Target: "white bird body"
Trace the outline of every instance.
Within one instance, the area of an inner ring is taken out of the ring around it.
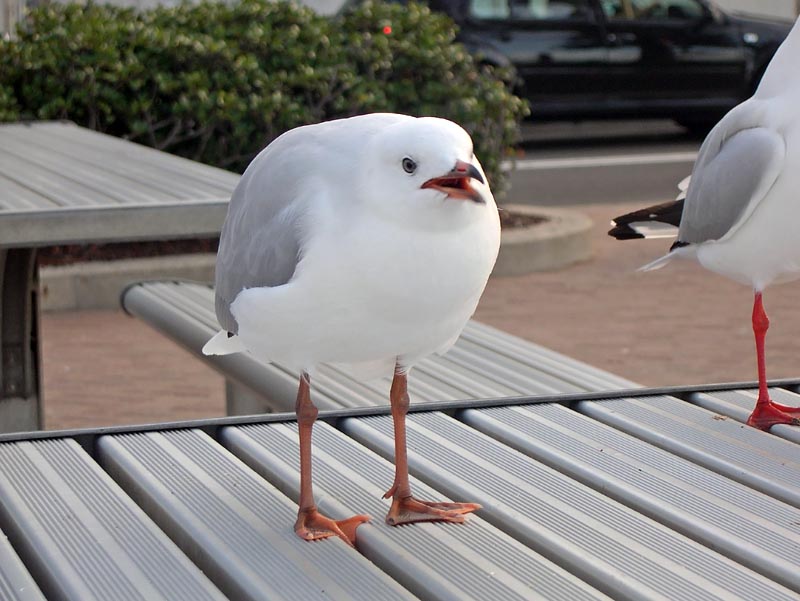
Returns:
[[[759,394],[755,409],[748,419],[748,424],[765,429],[779,423],[800,425],[800,408],[779,405],[770,399],[766,377],[764,342],[769,323],[763,304],[762,293],[768,285],[800,279],[800,230],[796,224],[800,211],[800,73],[797,68],[800,51],[800,22],[799,18],[789,35],[773,57],[754,96],[733,109],[710,131],[700,150],[684,198],[617,217],[609,234],[619,239],[647,237],[647,231],[662,232],[663,228],[653,227],[649,222],[678,225],[677,241],[666,255],[645,266],[644,270],[659,268],[675,257],[694,258],[705,268],[752,287],[755,293],[752,321],[756,344],[759,379]]]
[[[414,498],[409,484],[405,422],[408,409],[407,374],[415,362],[434,352],[444,352],[454,343],[476,307],[495,262],[501,241],[498,211],[468,134],[452,121],[390,114],[374,114],[298,128],[278,138],[254,159],[234,192],[221,236],[216,275],[216,312],[223,329],[203,347],[206,355],[248,351],[263,360],[274,361],[301,370],[296,407],[300,448],[300,497],[295,532],[306,541],[336,536],[353,545],[357,526],[369,519],[365,514],[335,521],[319,513],[313,497],[311,431],[317,415],[309,389],[315,368],[323,362],[344,365],[363,378],[394,374],[389,394],[395,431],[395,480],[385,497],[394,499],[385,520],[392,525],[422,521],[464,522],[464,515],[480,508],[478,504],[422,501]]]
[[[759,290],[773,283],[787,282],[800,277],[800,232],[794,219],[788,218],[800,209],[800,122],[796,117],[800,109],[800,94],[788,94],[761,100],[759,94],[740,106],[754,122],[754,126],[775,137],[776,147],[780,152],[780,159],[773,164],[759,192],[754,195],[738,222],[721,239],[700,244],[696,249],[697,259],[703,267]]]
[[[319,363],[346,363],[363,377],[390,375],[397,360],[408,368],[427,354],[446,351],[454,342],[475,309],[495,260],[500,237],[496,207],[455,202],[437,207],[443,222],[423,229],[402,225],[368,212],[338,215],[323,196],[315,210],[329,211],[329,218],[317,220],[314,232],[292,280],[283,286],[250,288],[240,293],[231,306],[243,345],[254,355],[312,373]]]
[[[731,110],[710,132],[702,146],[689,181],[677,239],[688,245],[671,249],[671,253],[644,268],[656,268],[677,257],[695,258],[705,268],[760,290],[772,283],[791,281],[800,277],[800,243],[795,220],[787,217],[795,214],[800,183],[800,81],[796,71],[797,58],[800,54],[800,22],[798,22],[771,61],[754,96]]]
[[[278,285],[244,285],[228,303],[237,327],[234,338],[222,333],[210,341],[203,352],[221,354],[245,349],[263,360],[274,361],[312,374],[319,363],[341,363],[363,378],[391,375],[396,362],[407,368],[430,353],[446,351],[454,342],[474,311],[496,259],[500,238],[499,215],[489,188],[483,182],[473,181],[484,202],[450,198],[437,190],[419,189],[425,178],[448,172],[457,160],[470,160],[483,175],[467,133],[449,121],[376,114],[294,129],[262,151],[246,171],[233,199],[241,205],[266,202],[277,189],[290,189],[291,199],[273,220],[300,229],[299,256],[289,280]],[[412,178],[400,168],[400,158],[413,153],[423,171],[410,186],[405,183]],[[302,178],[286,179],[299,165],[314,166]],[[234,238],[224,232],[220,252],[231,254],[225,245]],[[386,131],[404,127],[410,132],[387,137]],[[239,218],[238,230],[250,217]],[[248,223],[251,230],[257,231],[258,223]],[[396,153],[382,147],[398,146]],[[234,261],[233,269],[244,269]]]

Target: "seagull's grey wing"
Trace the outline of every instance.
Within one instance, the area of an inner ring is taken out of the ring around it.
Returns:
[[[216,295],[215,302],[216,314],[222,328],[233,333],[237,333],[237,325],[230,311],[230,305],[241,291],[246,288],[283,285],[291,279],[302,252],[303,221],[306,215],[306,203],[311,195],[309,188],[315,184],[310,178],[293,177],[294,171],[293,165],[304,164],[299,158],[308,159],[313,152],[305,152],[301,145],[292,145],[276,141],[256,158],[245,173],[233,194],[221,235],[216,265],[215,284]]]
[[[280,286],[292,278],[303,251],[303,239],[309,203],[326,196],[326,191],[332,183],[343,181],[343,174],[355,174],[353,149],[362,147],[371,136],[389,125],[412,117],[393,114],[372,114],[296,128],[283,134],[263,150],[248,167],[233,195],[221,236],[216,269],[216,313],[221,326],[229,332],[237,333],[237,325],[230,312],[230,305],[244,288]]]
[[[785,153],[785,145],[781,136],[769,128],[758,125],[758,113],[743,104],[730,114],[712,130],[702,147],[694,168],[687,192],[678,234],[678,241],[687,244],[718,240],[735,230],[745,221],[768,192],[782,171]]]

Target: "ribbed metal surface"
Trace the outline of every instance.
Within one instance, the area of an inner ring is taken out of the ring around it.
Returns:
[[[61,242],[148,238],[164,236],[209,235],[219,232],[229,198],[239,179],[238,175],[63,122],[0,124],[0,241],[7,246],[34,246]]]
[[[415,401],[442,401],[472,398],[488,398],[636,387],[634,383],[473,320],[468,324],[455,346],[446,355],[429,357],[414,368],[409,379],[409,391]],[[199,284],[164,281],[144,283],[130,287],[123,295],[122,303],[125,308],[203,359],[230,378],[267,397],[278,411],[291,411],[294,407],[298,374],[277,364],[266,364],[244,354],[218,357],[204,357],[199,350],[218,328],[214,312],[213,288]],[[390,378],[363,383],[334,366],[321,366],[312,383],[314,401],[320,408],[365,407],[388,404]]]
[[[38,210],[52,207],[154,203],[167,201],[228,199],[239,178],[236,174],[203,165],[63,122],[44,122],[28,124],[3,124],[0,129],[0,189],[6,189],[5,182],[15,183],[14,190],[25,189],[26,194],[3,196],[5,210]]]
[[[800,593],[800,573],[797,568],[800,551],[800,510],[721,476],[711,471],[609,427],[560,405],[544,404],[537,406],[465,411],[461,417],[466,423],[571,477],[751,568]]]
[[[408,438],[414,492],[422,499],[477,501],[484,507],[462,525],[430,523],[391,528],[383,520],[390,503],[380,497],[393,481],[392,421],[383,408],[322,414],[314,430],[314,476],[316,499],[322,511],[335,519],[366,512],[374,519],[358,529],[357,551],[337,539],[311,544],[299,540],[292,532],[299,486],[297,426],[288,415],[228,419],[71,433],[43,432],[0,436],[0,528],[10,539],[0,542],[0,599],[34,598],[71,599],[306,599],[545,600],[773,601],[799,599],[800,509],[790,502],[798,483],[800,446],[675,397],[703,394],[721,404],[752,395],[752,388],[740,385],[699,389],[650,390],[559,396],[546,399],[499,399],[477,403],[449,402],[408,415]],[[774,398],[790,399],[794,389],[774,386]]]
[[[667,395],[633,399],[620,399],[601,402],[581,402],[575,406],[582,413],[665,449],[796,507],[800,506],[800,445],[746,426],[733,420]]]
[[[0,530],[0,601],[44,601],[44,597],[32,577],[22,563],[1,529]]]
[[[412,472],[418,477],[452,496],[481,503],[484,507],[480,515],[535,550],[548,554],[565,567],[616,598],[689,600],[704,599],[793,599],[796,595],[695,542],[573,480],[442,414],[427,413],[409,416],[409,443]],[[392,455],[391,419],[387,417],[348,419],[343,426],[345,432],[385,455]]]
[[[382,493],[392,484],[393,468],[390,464],[324,423],[315,426],[315,444],[314,471],[317,501],[321,510],[338,519],[357,513],[367,513],[374,517],[372,522],[359,528],[359,548],[375,563],[420,597],[432,600],[470,600],[555,599],[574,601],[606,597],[538,554],[473,515],[464,526],[431,523],[397,528],[389,527],[382,521],[390,502],[381,500]],[[298,498],[299,467],[296,426],[292,424],[235,428],[225,428],[222,440],[249,464],[293,498]],[[414,486],[422,499],[447,500],[441,492],[415,481]]]
[[[754,390],[739,390],[721,391],[713,394],[703,393],[696,393],[689,396],[687,400],[692,403],[709,410],[732,418],[744,424],[755,406],[759,391]],[[775,402],[794,407],[800,407],[800,395],[789,390],[773,387],[770,391],[770,396]],[[771,429],[771,433],[796,443],[800,443],[800,432],[798,428],[787,425],[776,425]]]
[[[219,592],[201,573],[72,439],[0,444],[0,524],[48,598],[87,600],[209,600],[222,598]]]
[[[298,538],[289,526],[295,521],[296,509],[290,501],[205,434],[197,430],[102,437],[98,443],[101,460],[121,484],[231,598],[252,600],[281,599],[352,599],[352,591],[360,590],[365,598],[391,600],[412,599],[408,593],[339,539],[334,539],[325,544],[308,544]]]

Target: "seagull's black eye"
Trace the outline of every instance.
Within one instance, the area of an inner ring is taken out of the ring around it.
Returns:
[[[405,157],[402,161],[402,166],[405,172],[411,174],[415,172],[417,165],[415,161],[409,157]]]

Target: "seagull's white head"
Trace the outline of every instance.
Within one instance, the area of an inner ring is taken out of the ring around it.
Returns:
[[[361,187],[365,201],[382,214],[394,218],[416,214],[418,219],[433,218],[436,214],[453,219],[456,214],[468,216],[477,214],[494,207],[494,201],[481,165],[474,154],[472,141],[468,133],[455,123],[441,118],[425,117],[405,120],[393,124],[378,132],[365,149],[365,168],[362,172]]]

